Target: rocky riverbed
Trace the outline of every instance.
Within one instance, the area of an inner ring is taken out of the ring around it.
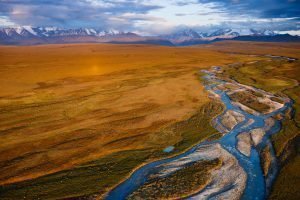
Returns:
[[[225,107],[225,111],[213,120],[213,124],[216,129],[223,134],[223,137],[215,141],[205,142],[198,144],[186,152],[175,157],[150,163],[138,169],[127,179],[107,194],[107,199],[125,199],[141,194],[146,184],[154,188],[152,184],[161,179],[165,179],[198,162],[217,160],[221,161],[221,166],[214,168],[207,173],[206,179],[198,190],[194,188],[190,191],[185,191],[185,196],[177,195],[171,197],[175,199],[181,198],[196,199],[265,199],[276,175],[277,169],[277,164],[272,145],[269,140],[270,135],[277,133],[280,129],[280,120],[273,117],[279,115],[291,108],[292,101],[285,97],[277,97],[265,91],[241,84],[231,79],[217,76],[223,71],[220,67],[212,67],[211,70],[205,71],[206,89],[210,93],[210,97],[222,102]],[[153,191],[153,193],[164,196],[164,190]],[[169,187],[176,187],[176,183],[174,182]],[[179,190],[176,194],[180,194]]]

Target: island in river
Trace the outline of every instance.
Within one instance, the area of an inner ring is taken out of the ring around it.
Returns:
[[[286,96],[277,97],[260,89],[241,84],[225,76],[220,67],[214,67],[209,71],[203,70],[206,89],[213,94],[214,100],[223,102],[225,108],[223,112],[213,120],[214,125],[222,135],[220,139],[208,142],[204,142],[197,145],[188,151],[175,157],[169,159],[157,161],[146,165],[135,171],[130,177],[107,194],[106,199],[110,200],[119,199],[176,199],[181,198],[196,199],[266,199],[267,196],[276,177],[278,169],[278,164],[271,141],[271,136],[279,132],[281,127],[280,122],[292,107],[292,101]],[[189,173],[185,180],[192,181],[196,179],[197,173],[202,170],[193,167],[198,162],[214,163],[215,159],[219,161],[219,165],[206,171],[204,181],[196,187],[190,187],[183,189],[187,184],[178,177],[174,180],[173,175],[189,168],[194,168],[194,173]],[[269,160],[264,160],[260,155],[262,150],[268,148]],[[262,160],[269,162],[264,172],[263,171],[261,165]],[[280,120],[273,118],[277,115],[281,115]],[[240,98],[232,98],[238,93]],[[275,59],[289,60],[289,58],[280,58]],[[222,74],[221,79],[218,74]],[[173,181],[169,181],[170,177]]]

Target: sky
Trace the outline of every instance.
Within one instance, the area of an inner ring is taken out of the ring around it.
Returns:
[[[231,28],[242,29],[246,28],[269,29],[276,31],[295,33],[300,33],[300,0],[0,0],[0,26],[54,26],[64,28],[74,28],[85,27],[90,28],[113,29],[124,31],[132,31],[146,35],[151,35],[169,33],[183,27],[189,27],[204,31],[220,28]]]

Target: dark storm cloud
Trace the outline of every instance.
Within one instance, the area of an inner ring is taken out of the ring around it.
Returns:
[[[0,0],[0,16],[4,16],[9,17],[9,19],[17,24],[24,25],[44,26],[49,25],[75,27],[82,26],[105,27],[109,25],[118,28],[132,24],[130,20],[119,22],[113,19],[125,13],[144,14],[154,9],[161,8],[158,6],[145,4],[141,1],[137,0],[104,0],[100,1],[94,0],[59,0],[55,1],[45,0]]]
[[[226,27],[231,28],[245,28],[249,27],[261,29],[267,29],[284,31],[291,30],[300,30],[300,0],[189,0],[185,1],[178,0],[176,3],[179,5],[185,5],[204,4],[209,5],[210,8],[214,9],[213,12],[204,12],[202,11],[198,12],[198,15],[209,16],[218,13],[224,15],[225,19],[217,25],[206,25],[199,28],[205,30],[222,28]],[[189,13],[180,13],[176,16],[184,16],[189,15]]]
[[[224,21],[221,23],[217,25],[196,26],[194,28],[197,30],[204,32],[221,29],[224,28],[243,29],[247,29],[251,28],[256,29],[265,29],[275,31],[282,31],[299,30],[300,28],[300,24],[299,24],[293,20],[284,20],[280,21],[259,21],[261,22],[253,21],[246,21],[242,22],[228,21]]]
[[[300,0],[198,0],[199,3],[217,3],[214,5],[220,9],[225,10],[229,13],[234,14],[246,14],[262,18],[287,18],[300,17]]]
[[[274,30],[300,30],[300,0],[0,0],[0,26],[10,26],[11,24],[20,25],[45,26],[55,26],[68,28],[79,27],[112,28],[131,31],[140,30],[147,32],[145,29],[152,29],[154,25],[158,30],[170,29],[184,24],[176,23],[176,19],[186,19],[184,23],[194,22],[197,18],[200,22],[207,21],[207,28],[211,27],[210,20],[219,26],[240,27],[263,27],[261,28],[269,27]]]

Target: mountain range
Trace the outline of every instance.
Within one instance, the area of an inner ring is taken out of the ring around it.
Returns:
[[[102,30],[89,28],[66,29],[54,27],[41,27],[21,26],[23,27],[5,28],[0,28],[0,44],[9,45],[28,45],[45,44],[68,43],[121,43],[144,44],[155,44],[173,46],[173,45],[178,46],[200,44],[205,44],[217,41],[224,40],[260,41],[279,42],[300,42],[300,36],[292,36],[287,34],[283,35],[278,34],[273,31],[264,29],[260,30],[254,29],[235,29],[227,28],[206,32],[197,31],[189,28],[180,29],[170,34],[154,36],[144,36],[131,32],[125,32],[114,30]]]

